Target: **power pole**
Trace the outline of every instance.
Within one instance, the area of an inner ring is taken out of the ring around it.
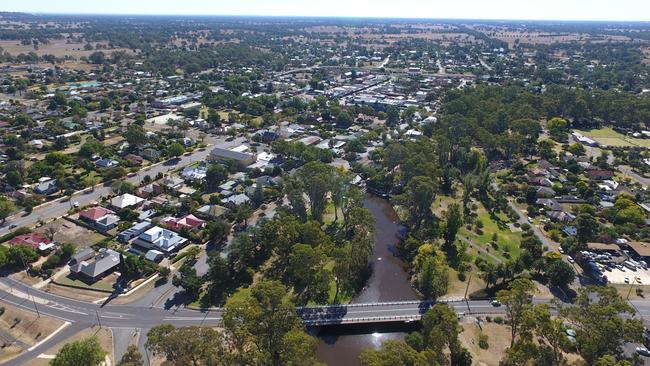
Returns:
[[[98,321],[98,324],[100,328],[102,327],[100,317],[98,313],[98,310],[95,310]]]
[[[470,274],[466,288],[464,296],[468,310],[468,311],[471,315],[471,310],[469,304],[469,302],[467,296],[468,292],[472,277],[472,274]]]

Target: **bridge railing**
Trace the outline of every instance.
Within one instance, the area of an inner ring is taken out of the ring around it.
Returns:
[[[363,323],[376,322],[399,321],[417,321],[421,319],[421,315],[398,315],[396,316],[386,316],[364,317],[347,318],[337,319],[323,319],[303,320],[304,323],[308,325],[320,325],[343,324]]]

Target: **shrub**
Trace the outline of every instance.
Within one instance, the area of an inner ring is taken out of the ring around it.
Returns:
[[[462,282],[464,282],[466,279],[466,273],[464,272],[458,272],[458,279]]]
[[[488,349],[489,347],[488,341],[488,337],[486,334],[482,333],[480,334],[479,335],[479,341],[478,341],[480,349]]]
[[[487,321],[485,322],[491,323],[492,321],[492,317],[490,316],[486,316],[485,320]]]
[[[499,316],[498,316],[493,319],[495,323],[499,324],[503,324],[504,322],[504,321],[503,317]]]

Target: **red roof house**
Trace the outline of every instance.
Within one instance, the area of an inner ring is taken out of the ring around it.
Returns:
[[[165,221],[165,225],[170,229],[175,231],[179,231],[185,228],[192,230],[200,228],[205,224],[205,221],[191,214],[180,218],[170,218]]]
[[[29,246],[37,250],[44,250],[50,247],[50,245],[53,242],[43,235],[39,233],[28,233],[21,235],[17,236],[11,239],[9,243],[12,245],[24,245]]]
[[[84,210],[79,213],[79,219],[85,219],[89,221],[94,222],[103,217],[109,214],[113,214],[114,212],[110,210],[99,206],[90,208]]]

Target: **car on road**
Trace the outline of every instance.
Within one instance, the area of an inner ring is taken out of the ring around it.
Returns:
[[[495,299],[491,301],[491,305],[495,307],[500,307],[501,305],[500,301],[499,301]]]
[[[636,352],[637,353],[641,355],[646,357],[650,357],[650,352],[646,347],[640,346],[635,348]]]
[[[624,283],[629,284],[630,282],[630,281],[629,277],[625,277],[624,279]]]
[[[558,251],[562,254],[564,254],[564,251],[562,247],[560,247],[562,246],[558,247]]]
[[[567,257],[568,262],[573,264],[574,262],[575,264],[575,260],[570,256]]]
[[[78,201],[74,201],[76,202],[73,202],[73,207],[75,208],[79,208],[80,205]]]
[[[15,224],[11,224],[9,227],[9,229],[13,229],[17,227],[17,225]]]

